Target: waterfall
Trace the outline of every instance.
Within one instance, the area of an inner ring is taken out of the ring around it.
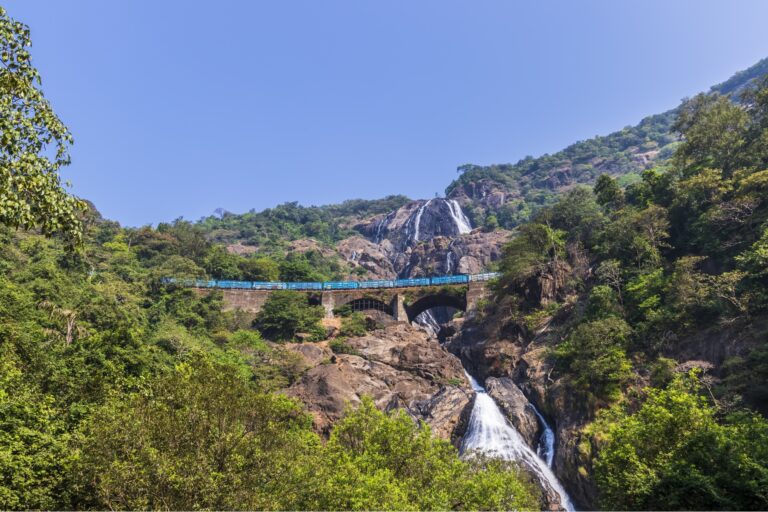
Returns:
[[[555,437],[553,431],[543,416],[533,404],[529,404],[544,429],[544,430],[540,438],[537,450],[538,455],[544,459],[549,467],[551,468],[553,464],[554,454],[554,443]]]
[[[435,317],[431,309],[428,309],[422,313],[417,316],[415,320],[421,326],[428,330],[433,337],[437,337],[438,333],[440,332],[441,326],[437,319]]]
[[[384,231],[389,231],[388,223],[391,221],[392,217],[396,215],[397,210],[392,211],[380,219],[376,224],[376,231],[374,237],[374,243],[379,244],[381,243],[384,237]]]
[[[550,489],[558,495],[562,507],[568,511],[575,510],[565,490],[557,479],[547,463],[531,450],[517,431],[509,423],[495,402],[477,382],[474,378],[467,373],[468,378],[476,394],[476,398],[471,414],[469,426],[464,438],[461,449],[462,454],[475,450],[507,460],[520,462],[529,468],[545,489]]]
[[[463,234],[471,232],[472,228],[470,223],[460,206],[456,200],[446,200],[450,211],[451,216],[457,228],[459,234]]]
[[[453,257],[453,253],[449,250],[446,255],[445,270],[445,274],[452,274],[453,269],[454,265]]]
[[[430,199],[419,208],[416,213],[414,219],[414,234],[413,241],[419,241],[419,228],[421,220],[422,215],[425,208],[430,204],[432,200]]]

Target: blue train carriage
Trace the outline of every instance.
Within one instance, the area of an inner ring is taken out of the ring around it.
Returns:
[[[323,289],[328,290],[358,289],[359,287],[358,282],[352,281],[341,281],[337,282],[323,282]]]
[[[251,287],[250,283],[245,281],[225,280],[217,281],[217,287],[225,289],[246,289]]]
[[[430,278],[411,278],[409,279],[400,279],[395,281],[395,287],[405,287],[426,286],[430,286]]]
[[[432,285],[438,285],[461,284],[465,284],[469,282],[469,276],[463,274],[458,275],[454,275],[434,277],[431,278],[430,281]]]
[[[286,283],[280,282],[251,282],[251,289],[264,290],[277,290],[286,288]]]
[[[395,287],[395,282],[397,281],[391,280],[372,280],[370,281],[363,281],[358,283],[359,288],[391,288]]]
[[[286,289],[293,290],[322,290],[323,284],[319,282],[290,282],[286,284]]]

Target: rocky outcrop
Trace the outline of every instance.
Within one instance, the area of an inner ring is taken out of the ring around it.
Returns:
[[[327,434],[332,424],[342,416],[346,407],[357,405],[363,395],[370,395],[382,410],[397,408],[402,409],[415,419],[427,421],[438,436],[456,441],[463,431],[462,426],[474,394],[466,381],[460,361],[421,330],[405,324],[396,324],[365,336],[347,339],[346,343],[350,353],[334,355],[311,368],[286,392],[302,401],[313,416],[316,429]]]
[[[337,245],[337,250],[341,257],[354,267],[361,267],[368,272],[367,276],[372,279],[392,279],[397,276],[397,272],[394,267],[391,260],[394,253],[394,249],[391,243],[386,240],[381,244],[377,244],[360,236],[355,236],[340,241]]]
[[[450,351],[460,357],[469,371],[486,382],[486,388],[531,447],[535,449],[541,426],[521,410],[521,404],[531,403],[537,407],[554,430],[556,440],[553,470],[579,508],[594,509],[596,498],[596,490],[589,476],[592,472],[590,452],[583,453],[584,446],[589,444],[583,431],[590,419],[589,413],[575,401],[562,380],[552,378],[551,359],[547,358],[547,347],[552,343],[553,329],[548,327],[533,333],[498,312],[480,322],[470,321],[465,323],[459,333],[445,345]],[[536,434],[532,434],[532,425],[537,425]]]
[[[350,237],[338,243],[337,250],[343,259],[353,266],[364,268],[372,279],[383,279],[415,277],[431,275],[469,274],[482,272],[501,257],[502,247],[511,233],[504,230],[485,232],[472,229],[458,202],[454,200],[434,199],[427,201],[414,201],[388,214],[376,217],[355,227],[363,236]]]
[[[462,206],[466,206],[470,204],[480,205],[487,208],[499,208],[509,199],[520,198],[519,194],[515,194],[504,188],[499,182],[489,179],[480,179],[478,180],[465,183],[453,188],[450,193],[449,197],[458,201]]]
[[[359,224],[355,228],[373,242],[379,244],[386,240],[390,241],[396,252],[404,252],[406,248],[411,247],[420,242],[439,236],[453,237],[471,232],[472,227],[457,201],[451,199],[435,198],[436,199],[414,201],[388,214],[375,217],[369,221]]]
[[[538,443],[543,429],[531,407],[529,402],[525,395],[510,377],[488,377],[484,386],[487,392],[496,402],[500,408],[529,446],[535,449]]]
[[[437,237],[413,247],[409,252],[407,262],[401,272],[408,276],[466,274],[480,273],[487,269],[490,264],[500,259],[503,245],[509,240],[510,231],[500,230],[489,232],[477,231],[453,238],[443,237]]]

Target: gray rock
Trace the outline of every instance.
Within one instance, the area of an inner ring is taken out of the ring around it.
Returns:
[[[447,439],[455,439],[461,434],[462,416],[472,400],[473,393],[464,375],[460,361],[421,330],[405,324],[396,324],[368,335],[347,340],[348,344],[357,354],[336,354],[334,363],[318,365],[308,370],[297,383],[287,390],[287,394],[301,400],[313,416],[315,429],[328,434],[333,423],[341,417],[348,406],[357,407],[363,395],[371,396],[378,407],[383,410],[398,408],[406,410],[414,419],[427,421],[437,436]]]
[[[543,429],[531,407],[528,400],[520,389],[510,377],[488,377],[485,382],[486,391],[494,399],[506,416],[531,448],[535,451]]]

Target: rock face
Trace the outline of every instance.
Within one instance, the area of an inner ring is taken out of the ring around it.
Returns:
[[[356,267],[361,267],[367,270],[371,279],[391,279],[396,277],[397,273],[392,263],[392,257],[395,252],[394,248],[390,242],[385,240],[384,243],[377,244],[360,236],[355,236],[340,241],[337,245],[337,250],[343,259]]]
[[[313,415],[316,429],[327,434],[333,423],[341,417],[347,405],[355,406],[363,395],[370,395],[380,409],[402,408],[413,418],[426,421],[438,436],[456,441],[463,432],[463,425],[474,395],[464,375],[460,361],[421,330],[405,324],[396,324],[365,336],[349,339],[346,343],[354,354],[336,354],[329,359],[329,363],[320,363],[308,370],[300,380],[288,389],[288,394],[299,398]]]
[[[488,377],[484,386],[487,392],[495,401],[529,446],[535,449],[540,438],[543,428],[539,423],[535,414],[531,408],[528,400],[524,394],[510,377]]]
[[[355,228],[375,243],[379,244],[385,240],[389,240],[397,251],[404,252],[407,247],[411,247],[422,241],[429,240],[437,236],[443,236],[452,237],[470,232],[472,227],[457,201],[450,199],[437,198],[429,200],[414,201],[388,214],[375,217],[369,222],[360,224]]]
[[[509,236],[509,232],[501,230],[488,233],[473,229],[457,200],[437,198],[426,201],[414,201],[386,215],[379,215],[354,227],[364,236],[354,236],[341,241],[337,246],[338,253],[350,264],[364,268],[372,279],[385,279],[481,272],[501,256],[501,248]]]
[[[470,204],[482,205],[487,208],[497,208],[502,206],[508,200],[522,197],[519,193],[513,193],[502,186],[499,182],[489,179],[480,179],[456,187],[451,191],[450,198],[457,200],[463,206]]]

